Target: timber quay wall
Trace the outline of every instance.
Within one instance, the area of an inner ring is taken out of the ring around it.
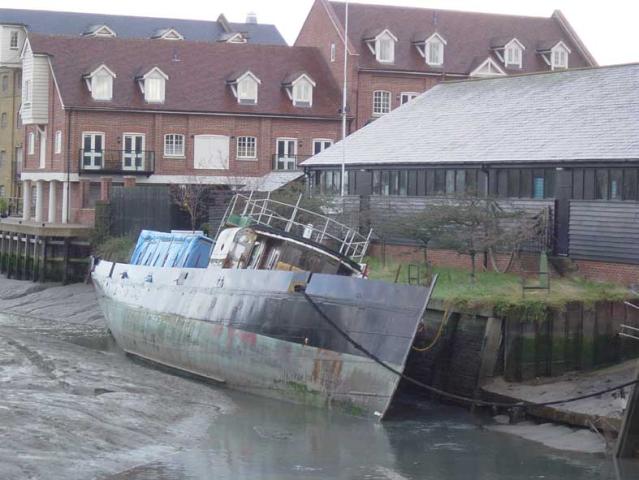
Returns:
[[[93,229],[83,226],[68,224],[50,224],[25,221],[14,218],[0,219],[0,273],[7,277],[20,280],[45,281],[57,281],[65,283],[83,280],[88,272],[90,249],[89,235]]]
[[[551,308],[542,313],[517,310],[500,315],[490,310],[471,312],[448,310],[442,302],[432,300],[425,316],[425,329],[420,333],[408,360],[406,374],[447,392],[477,398],[481,386],[492,377],[503,376],[507,381],[520,382],[542,377],[555,377],[570,371],[590,371],[615,364],[628,359],[639,358],[639,343],[626,340],[618,335],[621,323],[639,329],[639,311],[626,306],[621,302],[598,302],[589,306],[575,301],[564,308]],[[419,351],[419,346],[430,346],[446,315],[448,319],[438,340],[428,351]],[[401,387],[409,391],[418,392],[408,382]]]

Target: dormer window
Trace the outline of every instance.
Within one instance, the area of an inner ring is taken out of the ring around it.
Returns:
[[[85,81],[93,99],[100,101],[109,101],[112,99],[113,85],[113,80],[117,76],[105,65],[101,65],[90,73],[84,76]]]
[[[395,44],[397,41],[397,37],[387,29],[386,29],[372,37],[364,39],[370,51],[375,55],[377,61],[381,63],[393,63],[394,61]]]
[[[424,58],[426,63],[431,66],[442,66],[444,62],[444,48],[447,43],[443,37],[437,33],[434,33],[426,38],[422,37],[422,40],[417,40],[413,42],[417,49],[420,55]]]
[[[84,36],[97,37],[116,37],[116,33],[111,28],[106,25],[93,25],[86,30],[83,34]]]
[[[504,46],[504,66],[509,67],[522,68],[523,51],[525,48],[517,39],[513,39]]]
[[[260,79],[250,71],[247,71],[240,75],[231,78],[226,82],[230,85],[234,95],[240,104],[252,105],[257,104],[258,98],[258,88],[261,83]]]
[[[165,100],[165,87],[168,76],[158,68],[155,67],[143,76],[137,78],[138,83],[147,103],[163,103]]]
[[[167,28],[165,29],[161,29],[157,31],[153,34],[151,38],[153,39],[176,40],[184,40],[184,37],[176,30],[172,28]]]
[[[552,48],[550,52],[551,56],[551,67],[553,70],[558,69],[564,69],[568,68],[568,58],[570,51],[566,45],[561,41]]]
[[[246,37],[242,34],[238,32],[239,33],[234,33],[230,34],[228,38],[226,40],[227,43],[247,43],[247,41]]]
[[[311,107],[313,102],[313,90],[316,84],[307,74],[298,74],[289,78],[293,79],[289,82],[285,81],[283,85],[286,89],[288,96],[292,101],[294,106],[299,107]]]

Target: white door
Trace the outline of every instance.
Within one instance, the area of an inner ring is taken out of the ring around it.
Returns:
[[[123,170],[144,170],[144,149],[145,137],[141,134],[123,134],[123,149],[122,166]]]
[[[297,139],[287,138],[278,138],[276,142],[276,161],[275,170],[296,170]]]
[[[99,169],[103,168],[104,140],[104,134],[100,133],[84,133],[83,136],[82,163],[82,169]]]
[[[225,170],[229,168],[229,156],[230,142],[228,136],[212,135],[196,135],[194,138],[194,169],[221,169]]]

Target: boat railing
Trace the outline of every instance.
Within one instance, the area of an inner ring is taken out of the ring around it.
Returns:
[[[367,252],[372,233],[372,229],[365,235],[361,234],[357,228],[351,227],[336,220],[330,214],[324,214],[311,211],[300,206],[303,195],[299,196],[295,204],[290,204],[270,198],[270,194],[265,197],[260,198],[254,193],[234,195],[227,209],[216,236],[225,225],[237,226],[262,225],[281,230],[326,246],[353,260],[361,262]]]

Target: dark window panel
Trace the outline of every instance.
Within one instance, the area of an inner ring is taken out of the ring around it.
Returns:
[[[544,193],[545,198],[553,198],[555,195],[556,173],[556,169],[545,169],[545,182],[544,186],[545,194]]]
[[[584,169],[574,169],[572,175],[573,179],[572,190],[572,198],[580,200],[584,198]]]
[[[447,195],[454,194],[455,192],[455,170],[451,169],[447,169],[446,172],[445,188],[445,192]]]
[[[441,195],[445,193],[446,187],[446,171],[442,169],[436,169],[434,177],[434,195]]]
[[[622,184],[623,178],[621,169],[617,168],[618,169],[609,169],[609,198],[612,200],[622,200]]]
[[[420,196],[425,196],[426,194],[427,171],[428,170],[418,170],[417,173],[417,190],[416,194]]]
[[[605,200],[609,198],[608,196],[609,194],[608,190],[609,182],[608,169],[596,169],[595,195],[595,199],[601,199]]]
[[[390,195],[398,195],[399,191],[399,172],[397,171],[391,171],[390,174]]]
[[[408,191],[408,172],[407,170],[403,170],[399,172],[399,192],[398,190],[399,195],[406,196]]]
[[[510,198],[515,198],[519,197],[519,190],[520,192],[519,184],[520,178],[520,173],[519,169],[508,169],[508,191],[507,196]]]
[[[382,191],[381,182],[381,171],[375,169],[372,173],[372,191],[374,195],[381,195]]]
[[[455,192],[459,195],[461,195],[465,193],[466,180],[466,171],[462,169],[458,169],[460,170],[456,170],[455,188]]]
[[[521,169],[520,186],[520,198],[532,198],[532,187],[533,183],[532,178],[532,169]]]
[[[591,168],[586,168],[588,169],[584,169],[584,200],[591,200],[595,199],[595,170]]]
[[[477,175],[478,171],[475,169],[467,169],[466,172],[466,178],[465,187],[466,193],[472,195],[476,195],[479,191],[477,183]]]
[[[638,191],[638,169],[634,168],[628,168],[624,170],[623,185],[623,200],[639,200]]]
[[[477,178],[476,182],[478,194],[484,196],[490,195],[489,192],[489,171],[479,170],[477,172]]]
[[[388,196],[390,193],[390,172],[385,170],[383,171],[382,172],[382,195]]]
[[[497,170],[497,197],[508,197],[508,170],[504,169]]]
[[[408,195],[411,196],[415,196],[419,193],[417,191],[418,189],[418,171],[416,170],[409,170],[408,173]]]

